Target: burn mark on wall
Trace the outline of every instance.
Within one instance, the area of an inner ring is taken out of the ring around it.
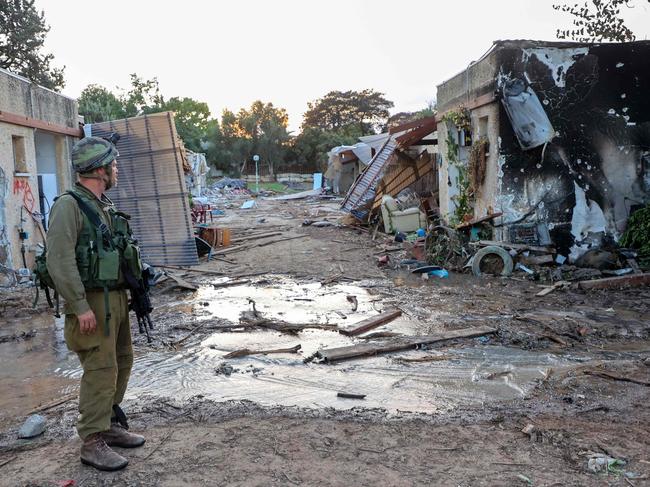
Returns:
[[[509,120],[505,115],[500,117],[501,157],[503,162],[499,201],[503,206],[505,221],[512,221],[543,199],[532,218],[547,222],[560,253],[576,258],[588,248],[595,246],[608,237],[618,238],[624,230],[631,209],[650,201],[650,178],[647,173],[650,149],[650,98],[645,87],[650,86],[650,41],[624,44],[608,44],[568,48],[539,47],[526,49],[509,46],[498,52],[501,77],[525,79],[533,87],[556,132],[554,138],[544,146],[525,151],[520,148]]]

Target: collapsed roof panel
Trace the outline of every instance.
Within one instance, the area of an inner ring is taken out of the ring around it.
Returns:
[[[384,176],[386,170],[398,157],[396,153],[397,149],[405,149],[416,144],[429,134],[435,131],[437,127],[435,117],[427,117],[395,128],[392,134],[383,134],[386,138],[384,143],[361,175],[355,182],[348,192],[342,204],[342,209],[353,213],[359,218],[365,218],[368,214],[369,207],[376,199],[376,190],[377,186]]]
[[[118,150],[119,184],[107,193],[118,209],[132,215],[131,223],[135,236],[139,240],[144,260],[152,265],[196,265],[198,261],[187,191],[184,175],[182,155],[172,113],[166,112],[95,124],[89,126],[93,136],[107,137],[114,132],[120,135]]]

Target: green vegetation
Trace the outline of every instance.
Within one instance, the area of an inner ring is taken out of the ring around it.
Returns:
[[[130,88],[113,92],[99,85],[88,85],[79,96],[79,113],[85,117],[86,122],[95,123],[145,114],[167,111],[174,111],[177,130],[186,147],[192,151],[205,153],[208,163],[230,175],[239,175],[257,153],[266,173],[273,175],[285,167],[305,167],[307,171],[324,170],[329,149],[339,145],[350,145],[356,143],[359,137],[385,128],[389,109],[394,104],[373,90],[332,92],[309,104],[309,110],[305,113],[301,133],[294,137],[287,131],[288,115],[285,109],[258,100],[236,112],[225,109],[220,118],[213,118],[206,103],[186,97],[165,98],[160,91],[157,78],[146,80],[133,73],[130,77]]]
[[[453,198],[455,200],[456,208],[454,214],[450,219],[450,223],[453,227],[463,222],[468,215],[472,215],[473,211],[473,192],[471,186],[471,182],[466,164],[462,163],[459,158],[459,147],[455,136],[457,131],[461,129],[469,130],[470,124],[469,111],[463,108],[453,111],[448,111],[442,118],[446,125],[447,130],[446,141],[446,153],[448,164],[455,167],[458,173],[456,184],[459,194]]]
[[[631,215],[628,221],[626,230],[621,238],[620,243],[623,247],[627,247],[637,250],[638,254],[638,261],[639,265],[645,268],[650,268],[650,203],[645,208],[638,210]]]
[[[41,53],[46,36],[50,28],[46,25],[43,11],[38,12],[34,5],[34,0],[0,0],[0,67],[25,77],[40,85],[59,92],[65,85],[64,76],[64,68],[57,68],[50,66],[54,55]]]

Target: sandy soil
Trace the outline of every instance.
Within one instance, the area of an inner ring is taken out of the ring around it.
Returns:
[[[188,400],[154,397],[131,398],[126,404],[134,431],[145,431],[149,442],[141,449],[123,452],[131,460],[127,470],[109,475],[78,464],[79,441],[74,431],[75,399],[47,410],[48,430],[36,440],[16,440],[16,433],[26,410],[58,397],[51,387],[37,387],[24,391],[25,409],[17,409],[15,395],[0,401],[7,412],[0,424],[0,485],[59,485],[70,478],[77,485],[449,485],[558,485],[650,485],[649,386],[650,289],[587,292],[571,289],[538,298],[539,285],[518,274],[511,279],[453,274],[449,280],[420,281],[401,269],[377,268],[376,257],[389,251],[394,263],[401,258],[390,241],[348,228],[299,226],[304,219],[335,221],[339,214],[331,202],[305,200],[293,202],[262,202],[254,211],[229,210],[223,224],[234,229],[232,234],[279,230],[283,235],[245,242],[250,248],[221,256],[230,262],[215,261],[199,266],[213,274],[178,273],[190,282],[213,282],[223,276],[254,274],[258,286],[265,286],[264,274],[284,274],[306,281],[351,282],[365,286],[386,306],[400,306],[409,319],[420,322],[422,334],[484,324],[497,328],[498,333],[481,347],[502,346],[557,355],[571,362],[572,366],[550,371],[530,392],[510,401],[489,400],[482,404],[461,406],[434,414],[367,408],[359,400],[337,409],[261,405],[247,400],[215,401],[198,396]],[[165,288],[154,295],[157,305],[176,299],[182,304],[157,310],[153,318],[163,323],[155,346],[189,337],[185,343],[196,343],[210,334],[209,328],[190,333],[201,307],[191,303],[191,294]],[[38,347],[13,356],[2,344],[0,355],[5,391],[31,382],[13,369],[10,362],[38,354]],[[0,330],[27,329],[39,319],[21,305],[13,305],[0,319]],[[592,454],[605,454],[628,461],[621,472],[593,474],[586,466]],[[151,350],[140,336],[136,337],[137,354],[146,355]],[[53,372],[51,380],[66,394],[70,379],[61,384]],[[306,237],[255,247],[259,243],[302,235]],[[460,341],[442,350],[468,346]],[[413,370],[435,370],[425,363]],[[481,380],[508,380],[498,376]],[[528,424],[532,433],[521,432]]]

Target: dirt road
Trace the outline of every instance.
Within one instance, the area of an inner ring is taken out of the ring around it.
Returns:
[[[222,220],[244,248],[199,266],[206,273],[175,271],[178,276],[200,288],[196,292],[180,290],[168,279],[155,292],[157,330],[153,347],[136,335],[136,363],[125,406],[135,431],[146,431],[148,442],[141,450],[124,452],[132,460],[127,470],[108,475],[78,464],[79,441],[74,430],[76,385],[80,373],[76,359],[65,351],[58,323],[46,314],[31,314],[18,298],[3,312],[0,327],[4,336],[34,329],[34,337],[0,344],[3,394],[0,400],[0,485],[66,485],[59,482],[73,479],[76,485],[561,485],[650,485],[649,408],[650,292],[647,288],[590,292],[563,289],[538,299],[539,284],[517,275],[509,279],[452,274],[449,279],[422,281],[403,269],[377,267],[378,255],[390,255],[393,264],[402,258],[391,241],[349,228],[301,226],[304,219],[337,221],[336,203],[318,200],[260,201],[254,210],[230,210]],[[333,364],[302,363],[317,350],[383,340],[346,337],[328,329],[309,329],[291,334],[277,330],[232,328],[253,311],[251,299],[260,315],[274,322],[343,327],[398,306],[403,316],[373,331],[415,336],[486,325],[497,329],[493,335]],[[48,430],[36,440],[16,440],[16,431],[28,411],[68,394],[71,400],[46,410]],[[300,345],[298,354],[258,355],[224,360],[225,354],[242,349],[262,350]],[[592,473],[587,466],[599,454],[626,461],[601,473]],[[363,400],[337,398],[340,391],[366,394]],[[236,286],[225,285],[231,280],[242,281]]]

